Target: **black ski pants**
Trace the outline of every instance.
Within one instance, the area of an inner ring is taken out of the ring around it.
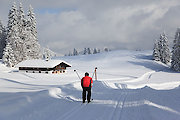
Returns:
[[[86,98],[86,91],[88,93],[87,96],[87,101],[90,102],[91,96],[91,87],[83,87],[82,98],[83,96],[83,102],[85,102]]]

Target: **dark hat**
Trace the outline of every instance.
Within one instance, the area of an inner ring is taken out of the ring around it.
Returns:
[[[89,73],[87,72],[86,71],[85,76],[89,76]]]

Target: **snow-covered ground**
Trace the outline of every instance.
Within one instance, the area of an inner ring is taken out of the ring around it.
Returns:
[[[2,64],[0,64],[0,120],[86,120],[160,120],[180,120],[180,73],[174,72],[167,66],[161,63],[157,62],[151,60],[152,51],[131,51],[119,50],[93,55],[55,58],[58,59],[65,60],[73,66],[67,70],[67,74],[49,74],[27,73],[18,72],[15,68],[11,69],[6,67]],[[92,97],[94,100],[89,104],[81,104],[81,94],[82,90],[80,85],[80,81],[74,71],[76,69],[80,76],[83,77],[85,72],[89,72],[91,77],[96,66],[97,68],[97,74],[98,80],[94,82],[92,90]]]

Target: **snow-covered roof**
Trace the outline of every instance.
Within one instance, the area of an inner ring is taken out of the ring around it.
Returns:
[[[47,68],[52,68],[60,64],[60,63],[64,63],[70,66],[72,66],[70,64],[62,60],[47,60],[49,61],[45,60],[36,59],[32,60],[27,60],[23,61],[16,65],[16,67],[32,67]]]

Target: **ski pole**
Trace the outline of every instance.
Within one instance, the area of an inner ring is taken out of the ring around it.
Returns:
[[[94,73],[96,78],[96,69],[98,68],[96,66],[92,76],[92,79],[94,77]],[[97,78],[96,79],[97,79]]]
[[[97,82],[97,71],[96,73],[97,68],[96,66],[95,71],[95,79]]]
[[[77,75],[80,80],[81,80],[81,79],[77,71],[75,69],[74,72],[76,72]]]

